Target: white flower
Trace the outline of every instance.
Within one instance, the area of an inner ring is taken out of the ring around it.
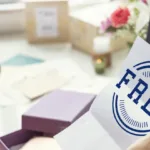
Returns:
[[[138,33],[142,30],[140,29],[144,29],[142,28],[149,22],[150,18],[150,0],[147,0],[148,5],[147,3],[147,5],[142,2],[135,3],[135,7],[139,10],[140,14],[139,13],[139,18],[137,19],[135,32]]]

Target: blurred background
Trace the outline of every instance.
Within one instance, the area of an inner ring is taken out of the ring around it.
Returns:
[[[0,84],[0,135],[3,135],[21,128],[21,115],[34,104],[37,103],[40,97],[59,88],[64,90],[68,90],[82,92],[98,94],[110,81],[116,78],[122,64],[129,52],[137,36],[140,36],[143,40],[147,41],[149,25],[150,6],[148,0],[0,0],[0,61],[1,65]]]

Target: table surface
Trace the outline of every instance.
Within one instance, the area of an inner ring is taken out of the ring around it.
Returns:
[[[96,75],[93,67],[91,56],[82,52],[71,48],[71,45],[66,43],[67,44],[35,44],[37,45],[32,44],[32,45],[28,43],[23,34],[13,34],[11,35],[6,35],[0,36],[0,60],[1,62],[8,59],[13,56],[19,53],[26,54],[35,57],[41,58],[43,59],[52,61],[53,60],[59,60],[67,58],[69,58],[73,60],[81,67],[83,71],[87,72],[90,76],[94,76]],[[126,57],[128,53],[128,50],[119,50],[121,51],[114,52],[112,55],[112,66],[109,68],[108,68],[106,72],[103,76],[111,77],[115,77],[119,70],[123,61]]]
[[[105,74],[101,75],[96,75],[95,71],[94,70],[91,57],[87,54],[84,53],[77,50],[72,49],[70,44],[56,44],[58,45],[52,44],[43,44],[30,45],[26,40],[24,35],[20,34],[15,34],[10,35],[6,35],[0,36],[0,61],[3,61],[19,53],[25,54],[36,57],[51,61],[54,60],[59,60],[67,58],[71,59],[77,63],[81,68],[84,72],[85,72],[90,76],[94,78],[101,78],[102,76],[111,77],[116,77],[117,73],[118,73],[123,60],[124,60],[128,53],[128,50],[121,50],[116,52],[112,54],[112,67],[111,67],[107,69]],[[3,121],[0,120],[0,136],[7,132],[3,132],[1,128],[1,126],[4,126]],[[7,113],[5,114],[5,122],[9,122],[9,114]],[[10,132],[12,128],[12,126],[16,126],[15,121],[9,125],[9,127],[11,126],[11,129],[8,129],[8,132]],[[9,109],[9,113],[16,111],[13,107]],[[4,108],[0,108],[0,113],[1,113]]]

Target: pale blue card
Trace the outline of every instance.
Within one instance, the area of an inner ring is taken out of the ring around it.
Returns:
[[[17,55],[11,58],[6,61],[1,63],[1,65],[5,65],[18,66],[30,65],[31,64],[42,63],[44,60],[30,56],[29,56],[22,54],[17,54]]]

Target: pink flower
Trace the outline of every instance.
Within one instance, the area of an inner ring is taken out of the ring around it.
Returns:
[[[100,32],[103,33],[112,25],[110,19],[108,17],[106,21],[102,21],[100,27]]]
[[[143,3],[148,4],[147,1],[148,0],[142,0]]]
[[[111,18],[112,26],[116,28],[118,28],[126,24],[127,23],[130,16],[130,12],[128,8],[118,8],[117,10],[112,13]]]

